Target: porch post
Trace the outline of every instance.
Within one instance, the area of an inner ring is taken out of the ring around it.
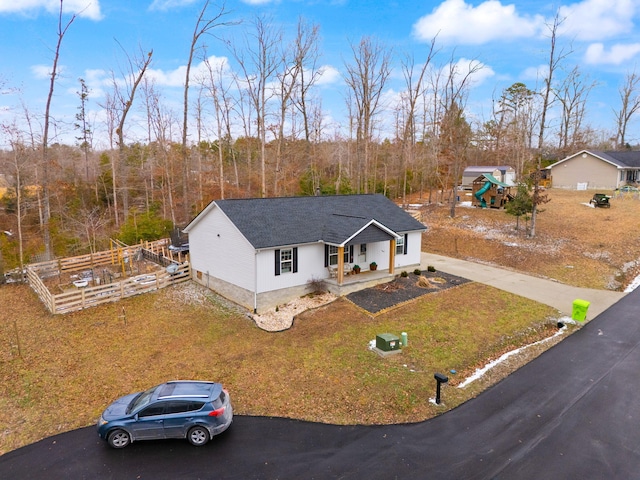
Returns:
[[[395,256],[396,244],[396,240],[395,238],[391,240],[390,239],[390,244],[389,265],[389,272],[390,274],[394,274],[395,268]]]
[[[342,285],[344,278],[344,246],[339,246],[338,249],[338,254],[337,277],[337,281],[339,285]]]

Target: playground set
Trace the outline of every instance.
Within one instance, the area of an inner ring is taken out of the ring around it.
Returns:
[[[474,180],[472,186],[472,205],[481,208],[491,208],[502,209],[513,197],[511,190],[511,186],[500,181],[490,174],[483,174]]]

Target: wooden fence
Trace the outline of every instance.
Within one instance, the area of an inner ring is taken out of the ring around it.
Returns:
[[[26,269],[29,284],[52,314],[67,313],[115,301],[135,295],[149,292],[190,280],[191,272],[189,262],[178,263],[158,253],[168,244],[165,240],[136,246],[119,246],[111,250],[88,255],[28,265]],[[58,275],[62,272],[70,272],[90,269],[102,265],[123,263],[126,258],[132,258],[141,253],[143,257],[159,264],[158,270],[103,285],[81,287],[64,293],[52,294],[41,279]]]

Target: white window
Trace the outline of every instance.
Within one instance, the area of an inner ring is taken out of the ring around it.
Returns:
[[[329,246],[329,265],[337,265],[338,263],[338,247],[336,246]]]
[[[280,273],[289,273],[293,271],[293,249],[280,249]]]
[[[404,236],[403,236],[396,238],[396,255],[400,255],[404,254],[405,239]]]
[[[297,273],[298,269],[298,262],[297,247],[292,247],[294,248],[278,249],[275,250],[275,275],[277,276],[283,273]]]
[[[328,265],[333,266],[338,264],[338,247],[329,245],[328,256]],[[350,252],[348,247],[345,247],[343,256],[344,260],[344,263],[350,263],[349,258],[350,260]]]

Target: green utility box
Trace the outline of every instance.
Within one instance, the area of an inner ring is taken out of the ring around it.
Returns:
[[[401,350],[401,343],[399,338],[395,335],[386,333],[376,335],[376,348],[382,351],[386,351]]]
[[[585,300],[579,299],[575,299],[573,302],[572,319],[576,321],[585,321],[586,319],[588,309],[590,302]]]

